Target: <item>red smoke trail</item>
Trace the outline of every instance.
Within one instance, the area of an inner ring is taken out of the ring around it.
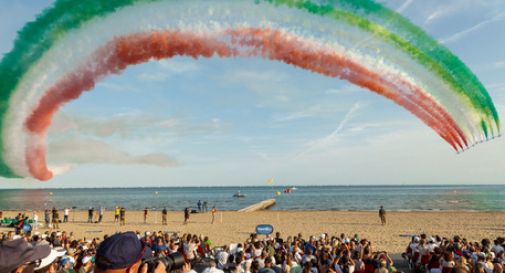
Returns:
[[[327,50],[320,49],[291,35],[279,31],[247,28],[230,30],[219,37],[173,31],[153,32],[129,35],[115,39],[103,47],[99,49],[87,65],[78,70],[68,74],[47,91],[34,111],[27,119],[25,124],[28,130],[43,140],[54,114],[62,105],[79,97],[84,91],[91,90],[97,81],[108,74],[119,73],[129,65],[142,63],[152,59],[165,59],[175,56],[210,57],[217,55],[221,57],[244,56],[262,56],[268,59],[277,60],[332,77],[340,77],[388,98],[403,106],[432,128],[456,150],[463,148],[462,139],[466,146],[466,139],[456,123],[438,103],[423,93],[421,89],[401,79],[395,79],[394,83],[350,59]],[[46,165],[44,140],[27,145],[26,158],[30,173],[37,179],[48,180],[53,175]],[[398,86],[410,89],[410,92],[401,93]]]

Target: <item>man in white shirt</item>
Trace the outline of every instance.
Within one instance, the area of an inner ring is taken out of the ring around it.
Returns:
[[[63,222],[68,222],[69,210],[69,208],[65,208],[64,211],[64,217]]]

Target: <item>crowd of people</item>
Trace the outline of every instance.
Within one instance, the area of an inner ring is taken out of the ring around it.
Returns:
[[[60,211],[54,207],[51,209],[44,209],[44,222],[39,221],[39,216],[37,211],[19,213],[17,216],[9,219],[10,225],[8,226],[15,227],[19,230],[23,228],[23,226],[29,222],[32,227],[36,229],[40,227],[55,229],[60,229],[59,224],[69,222],[69,216],[71,209],[69,208],[64,208],[63,211],[64,216],[62,220],[60,217]],[[105,207],[100,206],[96,211],[94,207],[91,207],[87,210],[88,214],[87,223],[101,223],[104,221]],[[113,209],[114,213],[114,223],[118,223],[122,226],[126,225],[126,208],[117,206]],[[190,214],[198,212],[202,213],[208,211],[206,201],[202,207],[199,200],[199,211],[192,210],[188,207],[184,209],[184,224],[188,223],[190,218]],[[163,208],[160,213],[161,213],[161,225],[167,225],[168,212],[167,208]],[[214,205],[210,211],[211,217],[211,223],[214,223],[215,217],[217,210]],[[143,216],[144,224],[147,224],[148,214],[150,213],[148,208],[145,207]],[[0,210],[0,220],[3,219],[3,211]]]
[[[2,234],[0,245],[0,273],[19,272],[53,272],[66,273],[75,272],[84,273],[115,272],[166,272],[168,267],[173,271],[187,273],[338,273],[387,273],[396,271],[392,260],[386,252],[374,252],[370,241],[355,235],[350,239],[344,234],[337,236],[331,236],[326,233],[315,236],[304,237],[301,233],[285,238],[278,232],[273,236],[252,234],[243,242],[216,247],[208,237],[194,234],[182,234],[162,232],[133,232],[119,233],[102,238],[76,239],[72,233],[48,231],[44,233],[27,233],[18,236],[13,232]],[[176,262],[169,265],[161,257],[169,258]]]
[[[72,233],[55,231],[37,232],[19,232],[9,231],[0,235],[0,273],[20,272],[97,273],[104,272],[119,273],[172,271],[182,273],[352,273],[397,273],[396,265],[386,251],[375,251],[371,241],[357,235],[349,236],[345,234],[331,236],[327,233],[305,237],[300,233],[294,236],[283,237],[278,231],[275,236],[252,234],[242,242],[216,247],[208,237],[194,234],[181,234],[158,231],[148,232],[133,232],[119,233],[101,238],[75,238]],[[422,234],[412,237],[403,256],[408,261],[413,273],[503,273],[505,239],[501,237],[494,240],[484,239],[479,242],[472,242],[458,236],[449,239],[438,236],[429,237]],[[173,263],[166,263],[171,259]]]
[[[473,242],[455,235],[452,239],[439,236],[428,237],[425,233],[418,236],[413,236],[404,253],[403,257],[408,260],[412,271],[416,273],[503,273],[504,264],[505,238],[499,237],[492,241],[488,239],[483,239],[479,242]]]

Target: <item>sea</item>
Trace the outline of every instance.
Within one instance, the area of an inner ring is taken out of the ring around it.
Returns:
[[[286,186],[238,187],[171,187],[149,188],[83,188],[61,189],[16,189],[0,190],[0,210],[38,210],[55,207],[60,209],[65,207],[84,210],[90,207],[97,208],[101,206],[109,209],[119,205],[131,210],[141,210],[147,207],[152,210],[160,210],[164,208],[171,210],[182,210],[187,207],[196,209],[198,201],[207,202],[209,209],[215,206],[220,210],[238,210],[266,199],[275,198],[276,203],[271,210],[305,210],[372,211],[376,210],[382,205],[389,211],[505,211],[505,185],[466,185],[462,186],[448,185],[425,186],[419,185],[412,186],[298,186],[290,193],[284,193]],[[240,199],[232,196],[239,191],[246,196]]]

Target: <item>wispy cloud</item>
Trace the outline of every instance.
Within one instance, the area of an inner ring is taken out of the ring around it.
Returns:
[[[457,41],[471,33],[476,31],[492,23],[500,21],[505,19],[505,12],[502,12],[490,18],[480,22],[462,31],[456,33],[447,38],[440,40],[440,42],[445,44]]]
[[[118,114],[105,118],[88,117],[67,113],[60,113],[55,118],[50,132],[54,134],[68,133],[73,131],[79,134],[92,136],[102,138],[117,136],[124,138],[133,137],[146,132],[154,133],[164,131],[176,136],[185,136],[194,134],[209,133],[215,132],[220,130],[224,127],[223,122],[219,119],[213,118],[205,122],[198,122],[177,118],[158,117],[140,113],[124,113]]]
[[[130,85],[124,84],[111,83],[103,82],[98,82],[96,86],[97,89],[100,88],[110,91],[121,91],[119,92],[128,91],[132,92],[134,91],[138,91],[138,90]]]
[[[248,89],[259,94],[269,94],[269,96],[276,93],[276,98],[284,101],[288,98],[283,94],[292,89],[291,87],[286,85],[287,78],[288,78],[286,74],[277,70],[263,70],[241,69],[239,70],[230,70],[220,76],[217,80],[226,85],[231,84],[244,86]]]
[[[338,140],[341,132],[348,122],[353,117],[360,107],[360,103],[355,103],[344,116],[340,122],[335,130],[330,134],[318,139],[312,140],[306,144],[306,148],[296,155],[295,159],[303,155],[311,152],[315,150],[323,150],[329,147],[334,145]]]
[[[73,138],[54,142],[49,144],[49,161],[53,164],[61,167],[55,169],[59,172],[62,172],[74,165],[89,164],[123,164],[148,165],[162,167],[174,167],[178,165],[176,160],[162,153],[151,153],[139,155],[135,155],[124,151],[119,150],[108,143],[93,139]],[[62,163],[66,165],[57,165]]]
[[[396,12],[401,13],[407,9],[414,1],[415,0],[406,0],[396,11]]]
[[[167,60],[162,60],[157,62],[156,70],[141,73],[136,77],[140,80],[146,82],[161,82],[165,81],[174,76],[180,74],[188,73],[197,71],[201,69],[200,65],[199,65],[193,61],[187,60],[182,60],[171,59]]]

